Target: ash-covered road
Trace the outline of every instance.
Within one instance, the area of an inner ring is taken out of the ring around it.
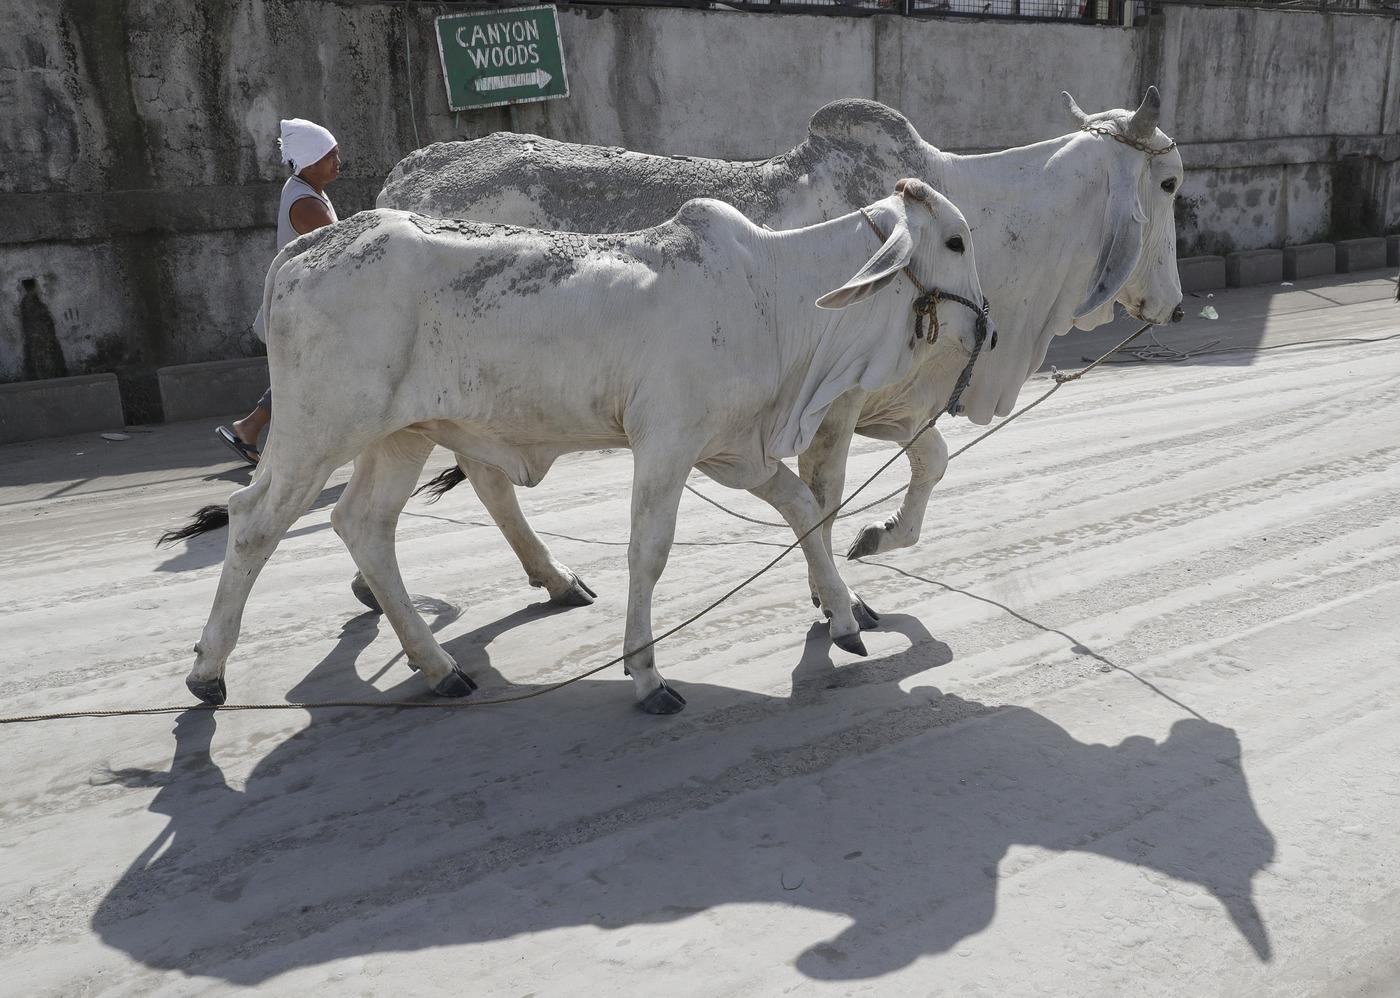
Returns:
[[[661,671],[690,701],[676,718],[641,714],[620,668],[518,705],[440,711],[340,708],[61,720],[0,726],[0,992],[18,995],[215,995],[730,996],[810,995],[1333,996],[1400,992],[1400,624],[1400,338],[1393,280],[1379,273],[1215,293],[1219,321],[1198,318],[1206,299],[1187,298],[1188,321],[1156,334],[1181,362],[1109,364],[953,462],[916,547],[844,566],[847,581],[885,617],[859,660],[831,647],[796,556],[657,650]],[[91,436],[0,447],[0,715],[188,703],[183,681],[214,592],[224,534],[156,550],[158,533],[248,480],[212,437],[213,422],[135,429],[127,442]],[[556,682],[619,653],[625,593],[629,454],[617,452],[567,458],[521,502],[556,554],[600,594],[594,607],[559,611],[541,600],[466,487],[430,507],[413,500],[399,526],[399,558],[409,587],[445,645],[491,697]],[[283,543],[255,587],[228,674],[231,703],[399,699],[424,693],[387,626],[350,597],[351,562],[328,522],[346,468]],[[742,522],[686,495],[674,551],[653,603],[658,633],[718,597],[792,539],[788,532]],[[1125,322],[1058,341],[1049,360],[1065,371],[1112,344]],[[890,445],[858,441],[849,481],[860,482],[892,453]],[[771,510],[695,475],[698,489],[768,520]],[[945,429],[954,450],[981,431],[959,420]],[[836,527],[844,543],[880,509]],[[1023,404],[1050,386],[1043,375],[1026,385]]]

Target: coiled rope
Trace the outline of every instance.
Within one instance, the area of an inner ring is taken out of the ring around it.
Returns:
[[[768,563],[705,607],[641,646],[564,680],[524,693],[481,700],[443,699],[416,701],[334,700],[326,701],[213,705],[205,703],[154,707],[101,710],[83,710],[0,717],[0,725],[86,717],[111,717],[164,714],[198,710],[238,711],[338,708],[342,707],[459,709],[504,705],[551,693],[603,671],[673,635],[709,613],[772,569],[805,540],[831,520],[907,451],[921,435],[935,425],[936,415],[916,432],[912,438],[829,513],[785,548]],[[1152,326],[1148,323],[1088,366],[1073,374],[1053,373],[1054,384],[1048,391],[950,455],[950,461],[1045,401],[1065,384],[1079,379],[1126,346]],[[850,514],[867,509],[904,491],[907,486]],[[733,512],[701,495],[707,501],[742,519],[763,523]]]

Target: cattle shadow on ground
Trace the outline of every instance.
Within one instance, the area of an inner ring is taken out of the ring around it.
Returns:
[[[619,934],[742,903],[797,907],[839,915],[851,924],[831,938],[793,938],[791,951],[773,954],[815,980],[867,980],[951,948],[992,923],[1002,876],[1034,877],[1036,862],[1073,851],[1127,863],[1174,894],[1203,890],[1215,917],[1227,916],[1258,959],[1270,959],[1270,939],[1252,898],[1252,878],[1273,859],[1273,838],[1253,807],[1234,730],[1194,718],[1178,720],[1162,741],[1132,734],[1115,745],[1085,744],[1035,710],[982,704],[924,686],[905,691],[897,683],[950,661],[953,654],[914,618],[890,613],[883,622],[914,642],[901,653],[836,667],[820,624],[809,633],[786,696],[670,680],[692,703],[686,714],[659,720],[630,707],[631,682],[620,677],[587,679],[548,697],[504,708],[429,710],[312,709],[308,726],[254,761],[240,759],[260,743],[238,738],[245,717],[200,710],[178,716],[170,770],[112,770],[106,781],[158,790],[148,808],[169,821],[102,900],[92,922],[101,939],[146,965],[254,985],[292,969],[365,954],[499,941],[560,928],[588,926]],[[366,613],[347,622],[337,645],[289,696],[393,699],[404,692],[374,690],[352,670],[379,630],[379,618]],[[449,643],[470,658],[483,694],[510,686],[489,663],[490,638],[553,610],[540,603]],[[723,932],[723,913],[689,926],[686,932]],[[220,760],[249,769],[242,783],[227,778]],[[420,695],[420,681],[405,674],[403,690]]]

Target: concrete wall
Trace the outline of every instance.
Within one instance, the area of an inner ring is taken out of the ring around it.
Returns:
[[[1400,225],[1400,20],[1390,16],[1355,16],[1238,8],[1169,8],[1163,20],[1149,29],[1155,53],[1160,53],[1165,123],[1181,145],[1188,176],[1177,228],[1183,256],[1394,232]]]
[[[1176,6],[1139,28],[873,17],[818,17],[652,8],[563,7],[559,14],[572,95],[568,99],[457,114],[447,109],[432,24],[442,4],[256,0],[0,0],[0,226],[0,381],[23,372],[22,280],[33,279],[63,348],[69,374],[114,370],[130,393],[158,367],[256,354],[249,329],[274,245],[273,218],[283,173],[275,145],[279,117],[304,116],[327,124],[341,141],[342,178],[328,190],[342,215],[369,206],[387,170],[415,145],[509,128],[654,152],[745,158],[766,157],[796,144],[812,111],[834,98],[862,95],[899,107],[935,143],[954,150],[987,150],[1048,138],[1067,130],[1057,93],[1069,89],[1086,110],[1135,104],[1147,82],[1158,83],[1166,102],[1164,124],[1180,140],[1189,172],[1180,224],[1183,255],[1316,240],[1337,231],[1339,217],[1375,231],[1400,227],[1400,51],[1395,18]]]

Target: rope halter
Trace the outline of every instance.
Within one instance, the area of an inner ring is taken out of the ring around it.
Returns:
[[[980,306],[968,298],[937,288],[926,290],[907,264],[902,269],[919,293],[912,306],[915,317],[914,331],[908,346],[912,350],[917,340],[924,339],[931,346],[936,342],[941,331],[936,306],[941,301],[949,301],[961,304],[972,310],[976,316],[974,344],[970,357],[959,377],[945,412],[955,414],[962,393],[970,381],[973,367],[987,338],[989,319],[989,302],[984,295]],[[861,207],[860,212],[883,245],[886,237],[865,209]],[[900,191],[907,198],[927,204],[925,199],[907,190]],[[926,315],[931,319],[932,331],[924,337],[923,320]],[[996,337],[994,332],[989,349],[995,349]]]

